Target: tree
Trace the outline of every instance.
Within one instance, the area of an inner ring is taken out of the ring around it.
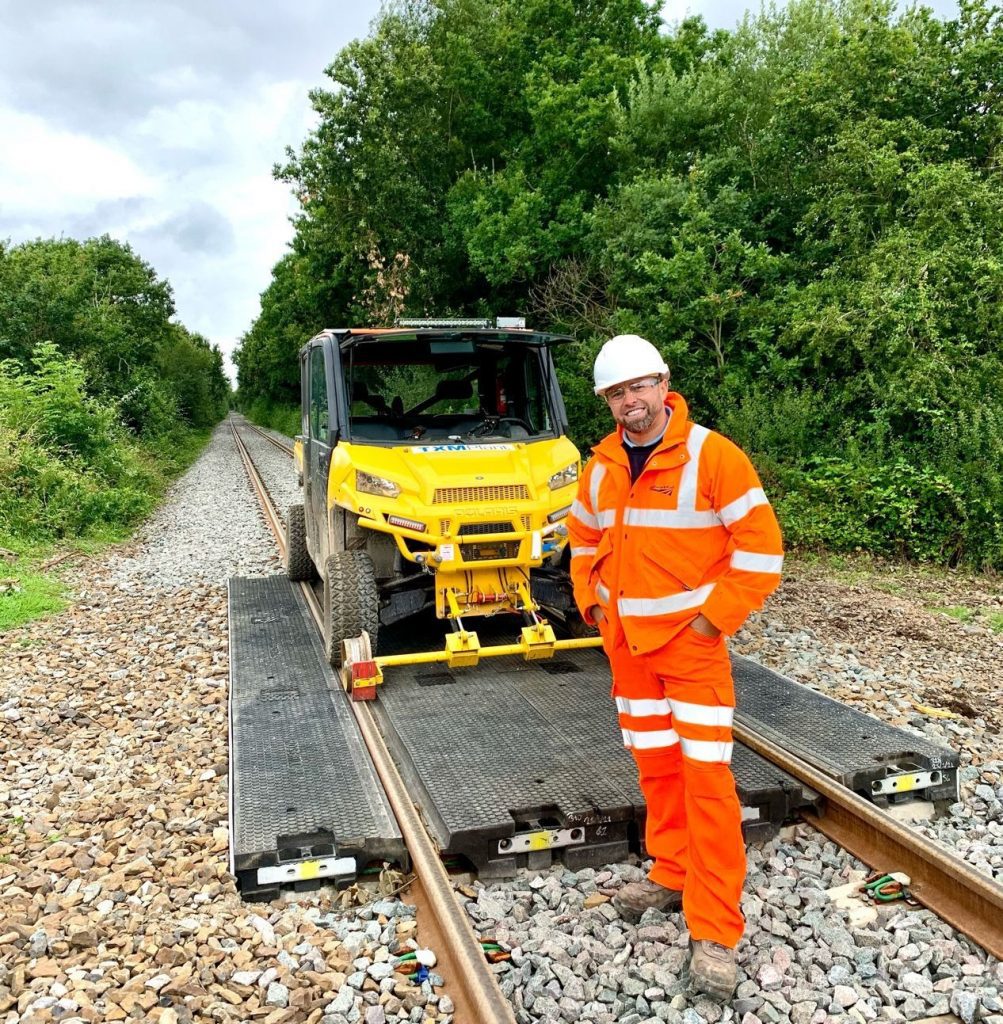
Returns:
[[[115,394],[125,390],[130,374],[137,368],[149,364],[169,332],[169,322],[175,311],[170,286],[156,276],[152,268],[133,253],[131,247],[105,236],[80,242],[71,239],[38,240],[4,250],[0,266],[0,356],[26,364],[36,344],[51,340],[64,353],[78,357],[86,371],[90,388],[102,393]]]
[[[998,383],[1003,355],[1003,235],[1001,187],[1003,14],[983,0],[963,0],[958,18],[941,19],[922,7],[898,14],[892,0],[798,0],[747,18],[734,32],[712,32],[697,18],[663,31],[654,8],[638,0],[416,0],[389,6],[368,37],[347,47],[328,69],[334,87],[313,96],[320,123],[280,171],[302,202],[292,251],[279,265],[239,355],[241,395],[293,402],[297,389],[296,350],[319,326],[411,314],[535,312],[538,326],[575,330],[585,343],[557,357],[577,440],[587,443],[606,428],[588,388],[590,360],[601,341],[614,331],[638,331],[661,345],[698,418],[728,431],[755,455],[789,516],[788,533],[797,541],[1002,564],[1003,408]],[[936,526],[960,507],[957,522]]]
[[[39,344],[48,343],[78,363],[89,394],[104,401],[118,402],[124,421],[137,433],[156,434],[171,431],[180,419],[203,428],[216,422],[226,411],[229,387],[222,369],[222,354],[175,322],[171,287],[127,245],[104,236],[80,241],[71,239],[41,240],[0,248],[0,359],[9,359],[27,371]]]

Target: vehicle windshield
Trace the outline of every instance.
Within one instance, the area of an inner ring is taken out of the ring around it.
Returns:
[[[350,415],[349,431],[353,439],[413,443],[488,443],[530,439],[555,435],[542,368],[546,352],[531,346],[460,337],[448,340],[412,338],[401,340],[382,339],[354,346],[343,356]]]

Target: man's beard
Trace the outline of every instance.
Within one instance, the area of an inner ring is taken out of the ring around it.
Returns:
[[[651,428],[662,411],[662,407],[658,404],[653,408],[646,405],[647,412],[642,418],[628,420],[625,416],[616,416],[615,418],[617,423],[630,433],[635,434],[643,434]]]

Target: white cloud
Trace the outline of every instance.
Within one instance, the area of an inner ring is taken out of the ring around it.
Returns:
[[[217,344],[228,356],[258,313],[258,298],[292,234],[289,219],[295,208],[287,186],[271,177],[272,165],[283,158],[284,146],[302,141],[312,119],[302,82],[261,82],[235,102],[183,100],[173,105],[157,105],[111,144],[55,127],[38,116],[0,108],[0,137],[16,141],[0,159],[0,237],[9,236],[16,242],[39,236],[87,237],[106,233],[128,243],[172,285],[180,321]]]
[[[680,22],[695,12],[692,9],[692,5],[689,0],[668,0],[661,8],[661,15],[666,24],[670,26]]]
[[[48,0],[40,7],[0,0],[0,97],[0,237],[16,243],[36,237],[88,237],[105,233],[128,243],[172,285],[179,320],[230,353],[258,313],[258,299],[292,235],[289,219],[295,208],[287,186],[272,179],[272,166],[283,160],[286,146],[299,146],[313,121],[308,90],[325,83],[323,70],[352,38],[364,34],[380,0],[303,0],[281,14],[235,0]]]
[[[72,212],[85,204],[126,197],[148,195],[156,189],[156,181],[143,171],[131,157],[114,146],[93,139],[82,133],[55,128],[40,117],[4,107],[0,109],[0,138],[5,140],[3,155],[0,159],[0,210],[28,219],[50,217],[57,211]]]
[[[281,256],[292,234],[289,219],[295,207],[286,185],[272,178],[271,167],[283,158],[284,146],[302,141],[312,120],[301,82],[262,82],[237,101],[227,105],[186,101],[172,108],[156,107],[134,130],[136,142],[162,155],[158,158],[173,165],[168,190],[172,196],[184,197],[187,212],[196,201],[202,214],[160,225],[142,238],[142,251],[172,283],[178,308],[187,327],[204,334],[229,354],[258,313],[260,293],[268,286],[272,267]],[[187,241],[197,240],[200,228],[210,232],[222,221],[229,225],[229,246],[215,260],[195,259]],[[210,209],[218,220],[206,216]]]

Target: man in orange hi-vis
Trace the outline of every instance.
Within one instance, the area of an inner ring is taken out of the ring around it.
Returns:
[[[683,910],[691,936],[690,978],[694,987],[722,1000],[731,997],[737,982],[735,951],[745,925],[739,904],[746,871],[740,807],[730,766],[735,697],[725,637],[733,633],[779,584],[783,558],[779,525],[749,458],[725,437],[690,421],[683,396],[669,390],[669,368],[655,347],[634,334],[608,340],[595,361],[595,394],[603,396],[618,427],[592,450],[569,520],[574,595],[586,621],[598,625],[612,669],[613,687],[624,743],[634,755],[647,808],[646,849],[655,862],[646,880],[624,886],[613,903],[624,918],[637,922],[646,909]]]

